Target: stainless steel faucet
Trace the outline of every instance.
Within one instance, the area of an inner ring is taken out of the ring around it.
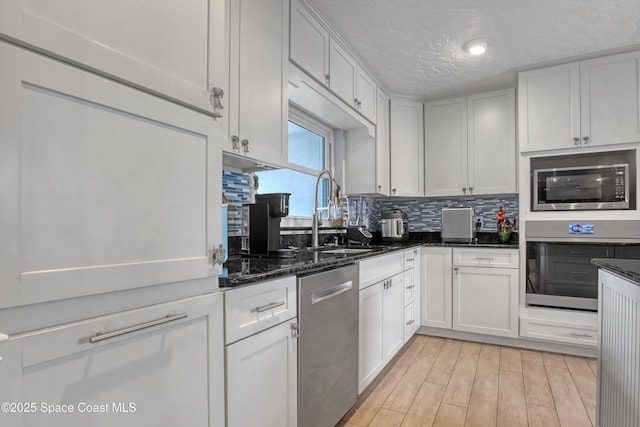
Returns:
[[[315,248],[319,247],[318,240],[318,195],[319,183],[321,179],[324,174],[328,175],[329,179],[330,190],[329,194],[331,195],[333,192],[333,182],[334,180],[329,170],[325,169],[319,173],[317,178],[315,186],[314,201],[314,208],[312,218],[312,238],[311,247]]]

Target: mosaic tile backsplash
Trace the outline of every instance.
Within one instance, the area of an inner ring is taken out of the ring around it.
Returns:
[[[507,218],[517,220],[516,230],[518,230],[518,195],[509,195],[507,196],[493,196],[469,198],[456,198],[440,199],[420,198],[409,200],[401,199],[374,199],[370,219],[370,225],[371,231],[379,231],[378,225],[382,212],[387,209],[398,208],[408,213],[410,232],[440,232],[441,208],[447,206],[470,206],[475,208],[477,217],[481,219],[481,226],[477,231],[486,232],[493,232],[497,230],[495,215],[500,205],[504,207]],[[229,216],[228,230],[229,236],[241,236],[241,204],[249,202],[249,188],[250,178],[248,174],[224,170],[223,175],[223,194],[227,197],[229,204],[228,208]]]
[[[518,230],[519,223],[518,218],[518,196],[513,194],[508,196],[493,196],[470,198],[461,198],[439,199],[422,198],[411,200],[401,200],[387,199],[374,201],[370,217],[370,228],[374,231],[379,231],[378,225],[382,212],[388,209],[397,208],[407,212],[409,219],[409,232],[439,232],[441,227],[441,208],[448,206],[470,206],[475,208],[476,216],[481,219],[481,226],[477,231],[488,232],[497,231],[497,222],[495,216],[499,206],[503,205],[506,216],[509,220],[516,219],[516,230]]]
[[[229,236],[241,236],[241,231],[242,220],[241,213],[241,207],[243,203],[248,203],[250,199],[249,180],[250,178],[248,174],[223,170],[223,177],[222,181],[223,185],[222,191],[228,202],[228,232]]]

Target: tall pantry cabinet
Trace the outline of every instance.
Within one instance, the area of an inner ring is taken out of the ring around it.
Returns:
[[[224,424],[222,297],[217,291],[221,237],[221,156],[223,92],[226,88],[224,0],[202,0],[179,5],[171,2],[96,2],[70,1],[62,3],[13,1],[0,4],[0,94],[0,234],[0,383],[12,385],[12,402],[49,402],[55,404],[114,403],[117,398],[139,403],[135,416],[118,419],[122,425],[151,426],[173,419],[193,425],[217,426]],[[96,418],[47,417],[47,425],[96,425]],[[28,416],[7,419],[10,425],[25,425],[37,419]],[[203,397],[188,403],[184,398],[195,390]]]

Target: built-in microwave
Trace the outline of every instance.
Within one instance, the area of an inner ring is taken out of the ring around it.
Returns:
[[[629,164],[613,164],[576,167],[533,169],[533,211],[541,211],[586,210],[613,209],[629,209]]]

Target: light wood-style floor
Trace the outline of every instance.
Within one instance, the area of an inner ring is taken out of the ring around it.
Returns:
[[[367,389],[363,395],[370,393],[355,406],[340,424],[345,427],[444,426],[514,427],[521,426],[534,426],[549,427],[558,426],[585,427],[595,425],[596,385],[596,360],[592,359],[435,337],[417,335],[372,390]]]

